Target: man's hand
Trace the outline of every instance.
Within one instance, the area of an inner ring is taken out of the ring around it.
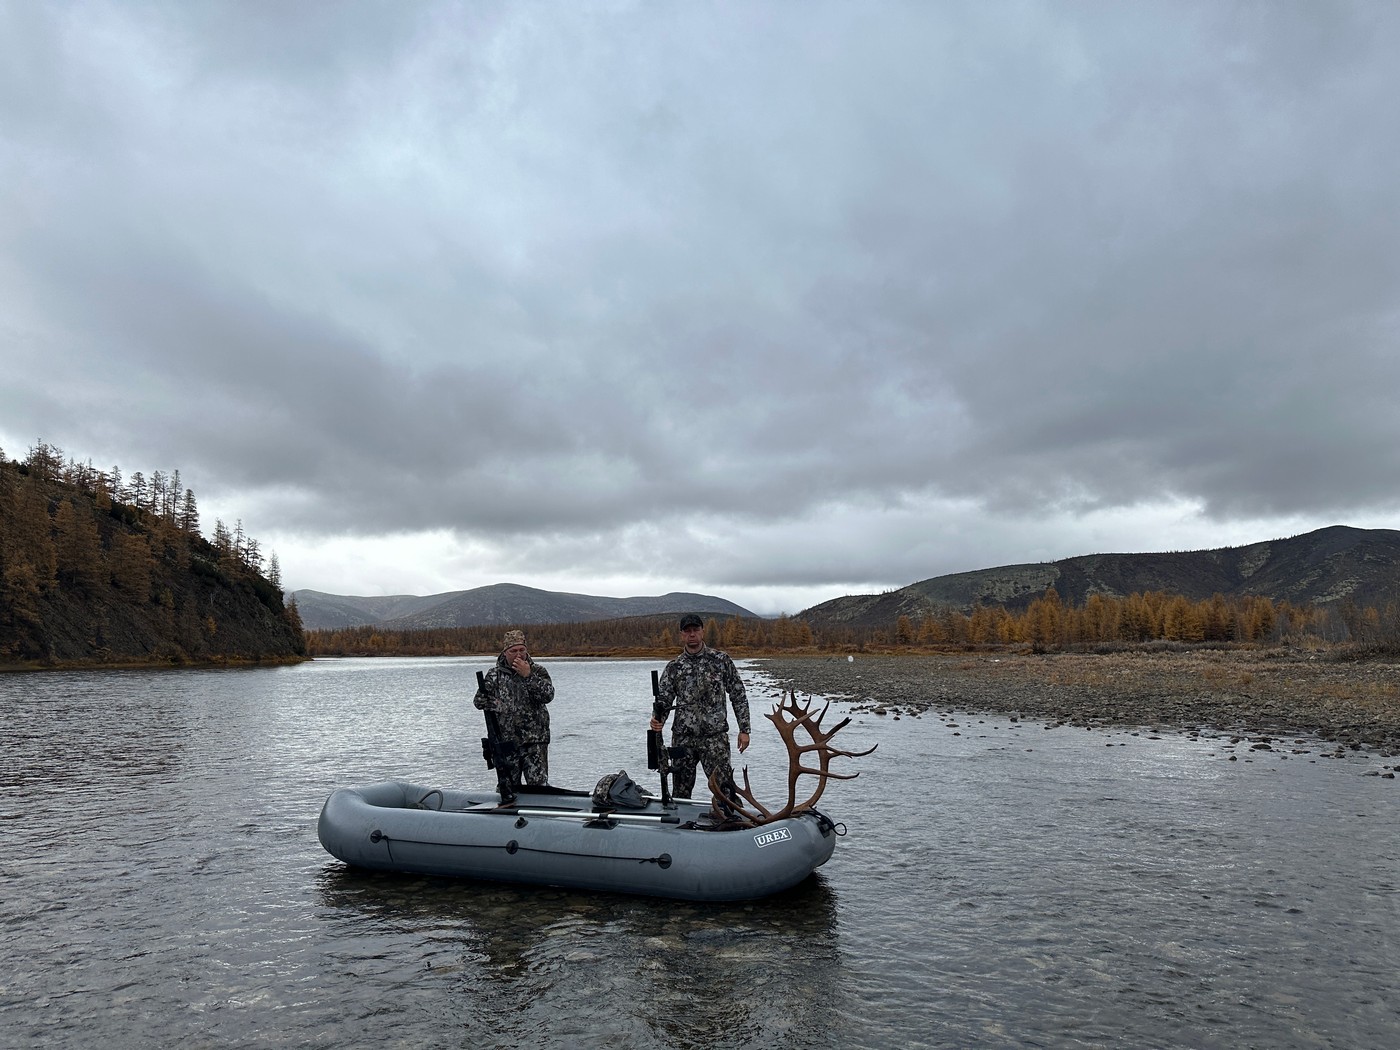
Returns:
[[[526,656],[521,655],[509,660],[510,665],[515,672],[522,678],[527,678],[531,675],[532,668],[530,663]]]
[[[649,724],[649,728],[653,731],[660,731],[663,727],[663,723],[655,717],[651,717]]]
[[[750,734],[746,732],[740,731],[737,738],[738,744],[738,750],[742,753],[746,751],[749,745],[750,739]]]

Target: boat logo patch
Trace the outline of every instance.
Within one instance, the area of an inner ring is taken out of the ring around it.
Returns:
[[[756,834],[754,837],[757,847],[761,848],[776,842],[786,841],[791,839],[791,832],[786,828],[779,828]]]

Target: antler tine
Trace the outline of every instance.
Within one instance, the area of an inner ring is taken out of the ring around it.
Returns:
[[[779,711],[789,711],[798,717],[797,721],[802,723],[812,737],[814,743],[809,745],[800,745],[803,752],[822,748],[843,728],[852,721],[849,716],[841,720],[828,731],[822,732],[821,724],[830,706],[829,699],[824,705],[821,711],[813,717],[810,712],[810,703],[804,707],[797,707],[794,692],[789,697],[790,702],[768,714],[768,718],[778,724]],[[833,756],[860,757],[868,754],[875,750],[876,745],[865,751],[855,752],[831,748]]]
[[[708,780],[713,799],[727,807],[732,817],[756,826],[775,819],[771,811],[759,801],[753,793],[747,767],[743,768],[744,787],[740,788],[732,779],[729,783],[735,794],[731,796],[725,789],[725,785],[718,780],[715,774],[711,773]],[[743,806],[739,799],[746,801],[756,808],[753,812]]]
[[[829,740],[834,736],[836,731],[848,724],[849,719],[845,719],[830,732],[815,743],[804,745],[793,744],[799,753],[803,754],[814,751],[819,751],[829,754],[833,757],[862,757],[871,753],[875,750],[878,744],[863,751],[853,751],[829,747]]]
[[[858,778],[860,772],[848,773],[839,773],[819,768],[814,768],[803,766],[798,767],[798,772],[804,774],[818,776],[824,776],[830,779],[845,780],[850,780]]]
[[[830,763],[834,757],[860,757],[874,751],[874,747],[862,752],[850,752],[832,747],[829,741],[850,722],[849,716],[828,730],[823,730],[821,722],[831,707],[829,699],[818,713],[812,710],[812,699],[799,705],[795,690],[789,690],[782,702],[767,716],[773,721],[789,751],[789,795],[787,804],[779,813],[780,817],[814,808],[830,779],[853,779],[857,774],[838,774],[830,771]],[[797,781],[803,774],[817,777],[816,789],[806,801],[797,804]],[[819,766],[815,768],[805,765],[801,757],[813,752],[818,755]],[[813,742],[804,746],[796,741],[796,731],[800,726]]]
[[[719,783],[713,774],[708,779],[717,812],[723,806],[729,817],[755,826],[779,820],[814,808],[829,780],[853,780],[860,774],[831,772],[830,765],[834,758],[857,758],[871,754],[878,745],[859,751],[841,749],[831,745],[832,738],[852,720],[848,716],[829,729],[823,729],[822,721],[831,706],[828,699],[819,712],[812,710],[813,700],[810,696],[804,704],[798,702],[795,690],[786,690],[782,700],[765,716],[774,724],[789,754],[788,798],[785,806],[775,811],[762,804],[754,794],[747,766],[743,770],[743,788],[731,779],[728,784]],[[814,791],[806,801],[797,804],[797,782],[804,774],[818,779]],[[796,734],[799,728],[805,731],[812,743],[799,744]],[[804,755],[817,754],[817,766],[804,764]]]

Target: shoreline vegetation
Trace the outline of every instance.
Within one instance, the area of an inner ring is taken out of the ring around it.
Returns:
[[[1052,586],[1017,613],[1003,606],[978,606],[970,612],[930,607],[917,617],[902,613],[891,621],[828,621],[802,614],[769,619],[708,613],[705,625],[705,643],[727,651],[808,652],[922,651],[1028,647],[1036,652],[1098,650],[1150,645],[1332,648],[1340,645],[1400,650],[1400,598],[1379,607],[1361,607],[1348,600],[1318,608],[1252,595],[1194,601],[1163,591],[1135,592],[1121,599],[1095,594],[1081,605],[1063,602]],[[391,624],[306,628],[307,655],[460,655],[492,650],[506,624],[402,627]],[[527,624],[533,649],[582,655],[648,648],[666,650],[679,646],[675,613],[599,620]]]

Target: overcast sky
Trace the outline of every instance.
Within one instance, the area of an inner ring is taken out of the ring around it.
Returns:
[[[774,3],[0,2],[0,448],[16,459],[41,440],[103,468],[178,471],[197,497],[205,531],[237,521],[280,561],[284,586],[350,594],[429,594],[501,582],[612,596],[700,590],[767,614],[961,571],[1095,553],[1203,549],[1284,537],[1331,524],[1400,528],[1400,9],[1395,3],[1062,2]]]

